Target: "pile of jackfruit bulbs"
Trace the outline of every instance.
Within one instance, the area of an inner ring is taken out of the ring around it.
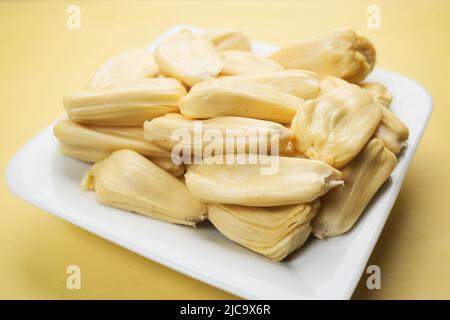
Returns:
[[[100,203],[171,223],[193,226],[207,219],[226,237],[247,248],[276,261],[281,261],[304,244],[311,234],[320,239],[343,234],[352,228],[373,196],[389,177],[397,163],[397,156],[406,144],[409,134],[408,127],[388,108],[393,98],[383,84],[363,81],[375,67],[376,51],[369,40],[346,28],[299,41],[265,56],[253,53],[250,39],[239,30],[226,29],[201,34],[185,30],[161,40],[154,53],[143,49],[133,49],[114,56],[100,67],[84,90],[66,95],[62,101],[68,117],[56,124],[54,131],[61,152],[66,156],[93,164],[81,182],[81,189],[94,191]],[[212,133],[216,140],[198,134],[199,129]],[[231,130],[238,135],[229,137]]]

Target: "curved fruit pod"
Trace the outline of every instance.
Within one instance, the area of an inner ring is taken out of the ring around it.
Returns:
[[[321,199],[322,206],[318,214],[312,223],[313,227],[313,233],[316,237],[321,238],[336,236],[344,233],[351,229],[363,212],[372,197],[388,178],[398,162],[395,155],[384,146],[383,142],[379,139],[372,139],[355,159],[342,170],[345,186],[339,187],[332,190]]]
[[[266,86],[271,89],[288,93],[303,99],[311,99],[317,97],[320,92],[320,78],[314,72],[303,70],[282,70],[280,71],[275,71],[267,73],[248,75],[235,76],[233,78],[250,80]]]
[[[282,92],[270,89],[265,86],[249,80],[228,78],[224,78],[207,80],[192,87],[189,93],[181,99],[179,107],[182,114],[187,117],[200,119],[204,119],[222,116],[230,116],[254,118],[282,123],[289,123],[304,100],[295,96]]]
[[[208,203],[235,204],[249,206],[258,206],[262,207],[304,203],[313,201],[324,194],[330,189],[342,184],[340,172],[323,162],[319,161],[297,158],[270,156],[260,156],[255,164],[247,163],[230,162],[220,155],[203,160],[199,165],[191,166],[185,176],[187,185],[192,195]]]
[[[232,205],[214,204],[208,205],[208,215],[209,219],[217,229],[229,239],[249,249],[276,261],[280,261],[299,248],[300,248],[309,236],[312,230],[310,222],[316,214],[319,206],[319,200],[312,203],[263,208]]]
[[[87,91],[66,95],[63,100],[64,107],[70,119],[77,122],[87,124],[109,126],[141,126],[145,121],[170,112],[177,112],[180,99],[186,94],[185,88],[178,80],[169,78],[154,78],[150,79],[143,79],[126,82],[122,82],[99,90]]]
[[[409,130],[407,126],[402,122],[398,116],[394,114],[391,110],[386,108],[382,108],[383,115],[380,123],[374,135],[374,138],[378,138],[382,140],[387,148],[395,154],[399,154],[402,149],[407,146],[407,141],[409,137]]]
[[[151,78],[157,76],[159,72],[158,66],[156,64],[153,54],[144,49],[132,49],[120,53],[107,60],[96,72],[89,84],[88,89],[93,90],[99,89],[118,83],[126,81],[148,78]]]
[[[310,158],[324,161],[336,168],[342,168],[354,158],[369,140],[378,126],[382,116],[381,105],[375,102],[368,92],[354,85],[350,85],[338,88],[305,103],[301,106],[292,122],[291,129],[294,134],[294,142],[296,149]]]
[[[318,36],[309,38],[291,45],[283,47],[271,55],[270,58],[276,61],[287,69],[303,69],[313,71],[317,73],[322,77],[329,76],[335,76],[346,80],[353,83],[357,83],[365,79],[369,73],[373,70],[376,60],[376,54],[374,46],[369,40],[349,29],[340,29]]]
[[[168,76],[177,78],[187,85],[190,86],[207,79],[217,76],[221,69],[221,60],[213,45],[202,36],[194,34],[187,30],[183,30],[177,34],[164,39],[155,51],[155,60],[162,73]]]
[[[206,205],[191,196],[185,184],[141,155],[131,150],[121,150],[115,152],[108,158],[93,165],[83,178],[81,185],[82,190],[92,190],[96,192],[97,201],[106,205],[141,214],[167,222],[193,226],[206,218],[207,209]]]
[[[208,155],[213,155],[217,153],[258,152],[270,153],[272,147],[276,142],[277,146],[276,152],[285,148],[288,143],[292,138],[292,134],[290,130],[278,123],[269,121],[239,117],[217,117],[205,120],[195,120],[185,117],[180,114],[172,113],[154,119],[150,121],[146,121],[144,125],[145,139],[153,143],[170,152],[172,151],[174,147],[178,147],[183,150],[189,150],[190,154],[198,154],[211,153]]]
[[[219,55],[222,61],[222,68],[220,74],[222,76],[245,75],[258,74],[262,74],[277,71],[283,70],[282,66],[276,62],[268,58],[260,56],[254,53],[245,51],[231,50],[226,51],[221,51]]]
[[[171,162],[170,153],[157,145],[144,139],[144,131],[142,127],[110,127],[82,125],[67,119],[58,122],[54,128],[54,134],[59,143],[59,150],[66,156],[86,162],[93,163],[100,161],[108,157],[115,151],[122,149],[130,149],[146,157],[165,170],[176,176],[184,175],[184,166]]]
[[[395,154],[399,153],[403,147],[407,146],[407,141],[409,137],[409,130],[397,115],[396,115],[388,108],[392,100],[392,95],[387,90],[385,86],[379,83],[365,83],[358,86],[370,93],[375,101],[381,105],[382,117],[373,137],[381,139],[384,142],[385,146]],[[337,88],[353,85],[344,80],[334,77],[326,77],[320,82],[321,94],[325,94]]]

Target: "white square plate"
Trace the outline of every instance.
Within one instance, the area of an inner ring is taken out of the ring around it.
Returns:
[[[203,223],[197,229],[173,225],[98,204],[94,192],[82,192],[78,184],[89,165],[63,156],[58,151],[57,142],[52,133],[53,124],[29,141],[12,159],[7,172],[7,180],[11,190],[26,201],[89,231],[141,255],[204,282],[244,298],[255,299],[349,299],[356,286],[398,194],[401,185],[432,111],[431,98],[423,88],[414,81],[398,74],[376,69],[368,80],[384,83],[395,98],[391,108],[406,123],[410,130],[409,144],[399,161],[390,181],[386,183],[371,203],[363,216],[353,230],[345,235],[325,240],[310,239],[305,246],[282,263],[273,262],[230,241],[220,234],[208,223]],[[256,53],[266,56],[277,47],[254,41],[253,48]],[[202,30],[184,26],[176,26],[154,42],[148,49],[152,50],[161,39],[185,27],[198,32]]]

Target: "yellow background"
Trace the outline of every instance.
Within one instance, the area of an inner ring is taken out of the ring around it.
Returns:
[[[243,30],[253,38],[281,45],[340,26],[348,26],[369,37],[377,46],[379,67],[405,74],[421,82],[432,94],[435,106],[433,116],[407,176],[395,206],[369,263],[380,265],[382,272],[382,290],[371,291],[365,288],[365,275],[354,294],[354,298],[450,298],[450,162],[450,150],[448,140],[450,132],[450,0],[413,1],[409,0],[335,1],[170,1],[98,1],[0,2],[0,160],[2,173],[13,155],[24,143],[62,114],[61,100],[62,94],[82,88],[100,63],[117,52],[134,47],[142,47],[175,24],[184,23],[207,28],[234,26]],[[40,299],[105,298],[193,298],[221,299],[233,296],[145,259],[33,207],[20,200],[8,191],[3,178],[0,188],[0,298],[36,298]],[[82,268],[82,291],[70,291],[65,288],[66,266],[76,264]],[[66,29],[67,4],[78,4],[81,10],[81,30]],[[381,7],[382,30],[368,30],[366,9],[371,3]]]

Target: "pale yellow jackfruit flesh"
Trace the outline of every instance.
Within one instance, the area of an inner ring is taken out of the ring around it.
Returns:
[[[99,90],[87,91],[66,95],[63,100],[64,107],[70,119],[76,122],[95,125],[112,126],[139,126],[143,125],[144,121],[171,112],[177,112],[179,100],[187,93],[184,87],[177,79],[163,78],[150,78],[118,83]]]
[[[304,100],[290,94],[270,89],[265,86],[249,80],[241,79],[235,79],[231,78],[212,79],[202,82],[192,87],[189,93],[181,99],[179,107],[182,114],[187,117],[200,119],[204,119],[222,116],[230,116],[254,118],[282,123],[289,123]]]
[[[88,89],[92,90],[106,87],[116,83],[133,80],[156,77],[158,75],[159,71],[154,58],[153,54],[144,49],[132,49],[120,53],[107,60],[96,72],[89,84]]]
[[[387,90],[385,86],[379,83],[364,83],[359,85],[360,87],[370,93],[375,101],[380,104],[382,113],[382,118],[374,134],[374,138],[378,138],[382,140],[387,148],[391,150],[394,154],[398,154],[402,148],[406,146],[409,135],[409,130],[405,124],[401,121],[399,117],[390,110],[388,108],[392,100],[392,95]],[[348,86],[352,86],[353,85],[339,78],[333,77],[326,77],[320,82],[321,94],[323,95],[337,88]]]
[[[279,150],[283,150],[292,138],[290,130],[275,122],[239,117],[217,117],[205,120],[194,120],[174,113],[155,118],[150,121],[146,121],[144,125],[144,135],[147,140],[170,152],[177,146],[184,150],[190,150],[191,155],[208,153],[208,155],[215,155],[218,147],[220,153],[251,152],[269,154],[273,149],[278,155]]]
[[[279,71],[275,71],[267,73],[256,74],[248,75],[234,76],[234,78],[250,80],[266,86],[272,89],[288,93],[304,99],[311,99],[317,97],[320,92],[320,78],[314,72],[303,70],[283,70]]]
[[[291,129],[294,134],[295,147],[310,158],[324,161],[336,168],[342,168],[354,158],[369,140],[379,125],[382,115],[381,107],[368,92],[356,86],[352,85],[335,89],[315,99],[309,100],[301,106],[292,122]]]
[[[370,82],[367,83],[362,83],[358,86],[370,93],[376,102],[380,103],[383,106],[387,108],[389,107],[394,97],[389,93],[387,89],[383,84],[380,83]],[[322,95],[328,92],[340,87],[352,85],[352,84],[342,79],[335,77],[331,76],[327,76],[321,80],[320,85]]]
[[[77,147],[81,149],[86,147],[86,150],[96,150],[101,154],[100,150],[107,154],[122,149],[131,149],[145,156],[164,157],[170,157],[170,153],[155,144],[145,140],[143,127],[108,127],[84,125],[76,123],[68,119],[58,121],[54,128],[54,134],[61,145]],[[92,162],[96,162],[100,160],[94,154],[91,159],[88,151],[85,153],[83,161]]]
[[[220,232],[233,241],[249,249],[276,261],[281,261],[291,253],[302,246],[310,234],[311,230],[310,221],[315,215],[320,203],[316,201],[312,203],[263,208],[234,205],[212,204],[208,205],[208,215],[209,219]]]
[[[343,177],[345,186],[332,189],[321,200],[322,206],[318,214],[312,223],[313,227],[313,232],[316,237],[321,238],[336,236],[344,233],[351,229],[363,212],[369,202],[378,190],[389,177],[397,163],[396,156],[384,146],[383,142],[379,139],[372,139],[355,159],[342,170]]]
[[[189,86],[207,79],[217,76],[221,69],[221,60],[213,45],[202,36],[194,34],[186,30],[184,30],[177,34],[164,39],[155,51],[155,59],[158,66],[163,74],[180,79],[184,83]]]
[[[248,163],[227,162],[221,155],[202,160],[201,164],[190,167],[185,175],[186,183],[192,195],[201,200],[208,203],[231,204],[266,207],[310,202],[325,194],[328,190],[341,184],[341,173],[323,162],[319,161],[297,158],[269,156],[259,156],[257,164]]]
[[[95,164],[86,174],[81,183],[82,190],[95,190],[97,199],[100,203],[128,211],[138,213],[167,222],[192,226],[205,219],[207,211],[206,205],[191,196],[185,184],[141,155],[131,150],[122,150],[114,152],[110,157]]]
[[[244,75],[261,74],[283,70],[282,66],[276,62],[268,58],[260,56],[254,53],[246,51],[230,50],[225,51],[221,51],[219,54],[222,62],[222,68],[219,75],[223,76]]]
[[[386,108],[382,108],[383,115],[380,123],[374,135],[374,137],[382,140],[387,148],[395,154],[399,154],[403,147],[407,146],[407,141],[409,137],[409,130],[407,126],[400,120],[398,116],[394,114],[391,110]]]
[[[213,44],[217,51],[234,50],[251,51],[251,44],[249,38],[239,30],[232,28],[227,28],[225,29],[212,31],[207,33],[205,37]]]
[[[383,105],[384,107],[388,108],[390,105],[393,99],[392,95],[383,84],[374,82],[366,82],[368,83],[364,83],[360,84],[360,87],[370,92],[376,101]]]
[[[375,49],[371,42],[363,36],[357,35],[354,31],[347,29],[340,29],[335,31],[314,37],[309,38],[291,45],[283,47],[271,55],[270,58],[276,61],[287,69],[303,69],[316,72],[320,77],[331,76],[335,76],[346,80],[353,83],[357,83],[365,79],[369,73],[373,70],[376,60],[376,54]]]
[[[145,156],[164,169],[176,176],[184,174],[184,169],[183,165],[173,163],[170,158],[170,153],[153,143],[144,140],[144,130],[140,127],[109,127],[82,125],[67,119],[58,122],[54,128],[54,135],[58,139],[60,151],[65,155],[72,158],[86,162],[93,163],[100,161],[106,158],[115,151],[122,149],[129,149],[137,152]]]

